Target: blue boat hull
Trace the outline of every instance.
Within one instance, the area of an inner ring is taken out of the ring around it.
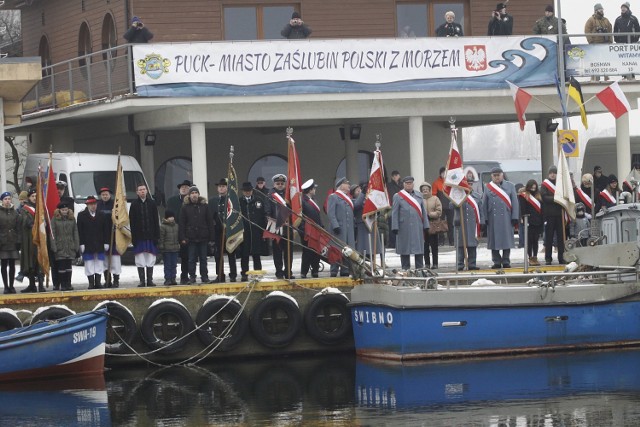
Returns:
[[[440,357],[487,355],[626,345],[640,344],[640,301],[624,300],[615,302],[526,306],[478,307],[441,307],[401,308],[376,304],[359,303],[352,307],[352,320],[356,351],[360,355],[371,357],[400,360]]]
[[[103,372],[107,320],[106,309],[78,314],[56,321],[41,323],[0,333],[0,356],[2,360],[0,367],[0,382],[30,379],[39,379],[65,376],[94,375]]]

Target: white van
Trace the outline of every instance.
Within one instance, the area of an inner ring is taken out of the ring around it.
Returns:
[[[91,195],[99,197],[98,190],[103,187],[108,187],[113,193],[115,190],[118,155],[83,153],[52,153],[53,171],[57,181],[63,181],[67,183],[66,195],[71,196],[75,202],[75,210],[76,214],[84,208],[86,198]],[[121,156],[121,160],[124,174],[125,187],[128,204],[136,198],[136,188],[139,183],[147,183],[141,168],[136,159],[130,156]],[[23,174],[23,188],[27,188],[24,184],[25,179],[29,177],[35,181],[39,164],[45,170],[48,164],[49,153],[28,154]]]

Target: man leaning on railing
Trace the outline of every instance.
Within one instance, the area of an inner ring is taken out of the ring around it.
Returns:
[[[597,34],[601,34],[612,33],[612,26],[609,20],[604,15],[604,11],[602,6],[599,2],[594,5],[594,13],[587,21],[585,25],[585,31],[588,44],[594,44],[613,43],[613,36],[609,35],[594,35]],[[601,77],[597,76],[592,76],[590,81],[599,81]],[[609,80],[609,76],[604,76],[605,81]]]
[[[621,5],[621,14],[615,21],[613,32],[616,33],[640,33],[640,24],[637,18],[631,13],[629,2],[626,2]],[[625,35],[621,36],[614,36],[615,43],[637,43],[640,37],[633,35]],[[635,78],[633,74],[623,75],[623,79],[632,80]]]

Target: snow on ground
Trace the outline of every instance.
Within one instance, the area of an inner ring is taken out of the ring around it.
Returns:
[[[456,258],[456,253],[453,247],[445,245],[439,248],[439,271],[455,272]],[[120,287],[136,287],[139,282],[137,268],[133,265],[123,265],[120,280]],[[72,285],[75,289],[87,289],[88,283],[83,266],[73,266]],[[491,251],[487,249],[485,244],[481,244],[477,251],[477,265],[481,268],[490,268],[492,264],[491,259]],[[275,271],[272,256],[262,257],[262,269],[268,272],[266,280],[275,279]],[[394,249],[386,249],[386,256],[387,268],[400,268],[400,257],[396,254]],[[524,249],[514,248],[511,252],[511,262],[513,266],[524,265]],[[164,284],[163,264],[157,264],[154,269],[154,282],[159,286]],[[293,273],[296,278],[300,278],[300,252],[294,252],[293,267]],[[211,256],[208,260],[209,277],[212,279],[216,277],[214,260]],[[15,286],[18,291],[25,288],[28,284],[26,277],[22,283],[16,281]],[[324,270],[320,272],[320,277],[329,277],[329,265],[325,263]],[[229,282],[227,260],[225,256],[225,271]],[[238,281],[240,278],[240,263],[238,259],[237,263],[238,273]],[[539,260],[544,261],[544,253],[540,252],[538,256]],[[557,264],[557,254],[554,253],[554,264]],[[413,268],[414,260],[411,256],[411,264]],[[178,276],[181,268],[178,264]],[[16,266],[17,271],[20,266]]]

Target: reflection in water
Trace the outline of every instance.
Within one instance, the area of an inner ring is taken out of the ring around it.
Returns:
[[[457,361],[436,361],[416,363],[392,364],[358,360],[356,367],[356,392],[357,418],[365,423],[377,419],[383,414],[394,420],[419,419],[418,413],[428,416],[429,424],[435,426],[443,425],[477,423],[483,425],[528,425],[562,426],[566,425],[605,426],[640,425],[640,406],[640,350],[621,350],[617,351],[566,353],[552,355]]]
[[[640,417],[640,349],[508,358],[395,364],[358,360],[351,356],[317,359],[282,359],[259,362],[217,363],[201,367],[177,367],[162,369],[120,369],[106,373],[106,387],[102,376],[96,385],[65,381],[60,384],[31,383],[28,389],[22,385],[0,386],[0,425],[49,426],[129,426],[162,425],[187,426],[222,425],[341,425],[517,426],[638,426]]]

